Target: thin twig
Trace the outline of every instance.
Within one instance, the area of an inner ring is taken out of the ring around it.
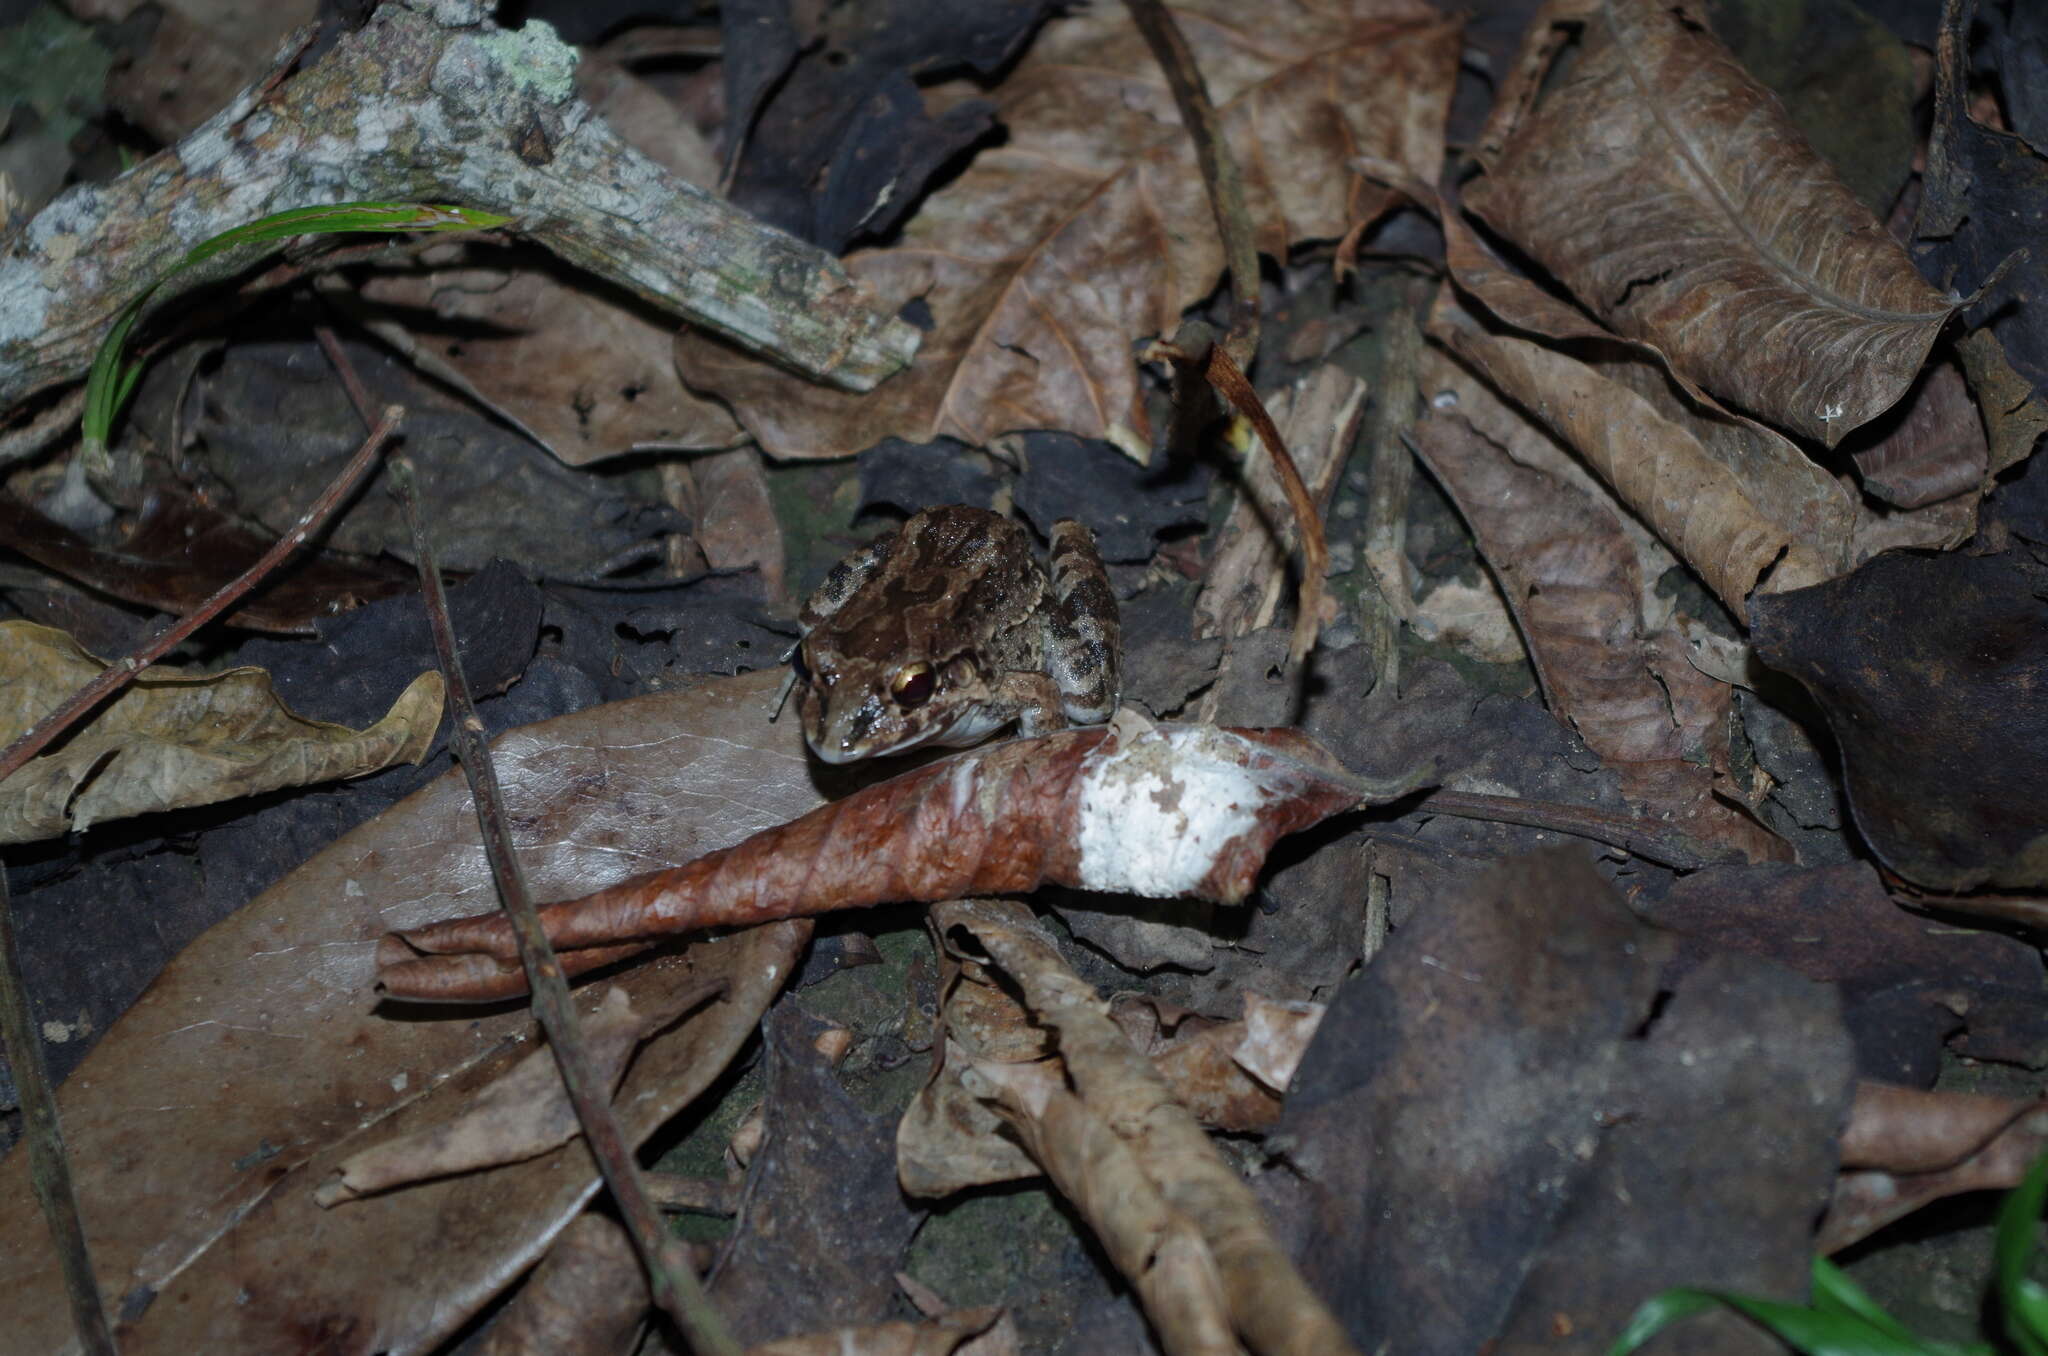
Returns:
[[[56,1102],[24,986],[4,873],[0,871],[0,1043],[7,1055],[23,1112],[34,1187],[61,1263],[77,1333],[86,1356],[115,1356],[116,1350],[84,1234],[64,1146]]]
[[[594,1073],[561,965],[547,937],[510,838],[500,786],[462,668],[431,543],[427,535],[409,460],[401,455],[391,461],[392,478],[407,511],[430,625],[446,684],[454,750],[469,782],[485,849],[506,915],[510,918],[533,997],[533,1008],[552,1048],[587,1142],[647,1270],[652,1300],[679,1324],[695,1352],[710,1356],[739,1356],[740,1349],[690,1267],[672,1267],[666,1254],[666,1231],[611,1108],[607,1081]]]
[[[1376,686],[1398,691],[1400,670],[1399,625],[1412,621],[1416,612],[1406,569],[1405,525],[1413,478],[1413,456],[1400,436],[1413,424],[1417,404],[1421,340],[1412,283],[1403,282],[1404,299],[1397,304],[1386,327],[1373,383],[1375,398],[1368,419],[1365,442],[1370,462],[1370,488],[1362,536],[1367,574],[1378,585],[1379,600],[1368,609],[1367,621],[1372,643]]]
[[[42,719],[0,753],[0,781],[4,781],[99,704],[259,584],[312,535],[360,483],[395,430],[404,412],[401,406],[388,407],[363,444],[292,529],[286,533],[247,570],[209,597],[203,604],[80,688],[63,706]]]
[[[1329,559],[1322,518],[1293,459],[1265,407],[1224,344],[1218,343],[1209,350],[1206,378],[1250,423],[1268,450],[1299,527],[1304,561],[1290,652],[1291,660],[1298,666],[1313,648],[1318,634]]]
[[[1196,61],[1174,19],[1161,0],[1127,0],[1132,18],[1162,69],[1196,153],[1211,202],[1232,283],[1233,316],[1225,342],[1239,368],[1248,368],[1257,349],[1260,329],[1260,275],[1256,242],[1246,204],[1242,179]]]
[[[1685,872],[1719,863],[1743,861],[1741,853],[1732,849],[1718,849],[1669,824],[1656,822],[1641,816],[1558,802],[1436,789],[1406,808],[1465,819],[1548,829],[1608,844],[1646,859]]]

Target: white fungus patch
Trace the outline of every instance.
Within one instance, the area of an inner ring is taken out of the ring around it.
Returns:
[[[1243,742],[1207,726],[1157,731],[1123,741],[1115,752],[1092,760],[1082,779],[1077,827],[1082,885],[1088,889],[1172,899],[1195,891],[1226,847],[1257,825],[1256,811],[1269,794],[1231,755]]]

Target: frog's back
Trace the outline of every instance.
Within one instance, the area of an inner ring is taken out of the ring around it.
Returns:
[[[1046,580],[1027,529],[1003,515],[971,506],[951,505],[923,510],[902,529],[901,546],[855,600],[857,614],[841,622],[850,647],[867,655],[942,664],[959,655],[973,652],[1007,667],[1028,657],[1006,653],[1026,640],[1016,633],[1039,607]]]

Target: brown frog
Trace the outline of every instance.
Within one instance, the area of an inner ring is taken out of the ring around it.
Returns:
[[[1048,563],[1041,566],[1025,528],[1001,514],[965,506],[941,506],[917,513],[898,530],[840,561],[798,615],[805,636],[793,655],[799,714],[811,749],[827,763],[844,763],[930,744],[965,747],[1015,721],[1024,736],[1110,718],[1119,696],[1119,635],[1115,600],[1090,530],[1071,519],[1054,524]]]

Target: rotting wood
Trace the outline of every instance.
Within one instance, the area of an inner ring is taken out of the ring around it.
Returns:
[[[566,260],[800,373],[850,390],[866,390],[908,363],[920,338],[914,327],[871,308],[871,293],[827,255],[686,184],[629,147],[573,93],[574,52],[542,27],[500,30],[477,0],[451,0],[427,12],[389,5],[310,68],[280,83],[256,85],[185,139],[108,184],[78,184],[37,215],[0,256],[0,408],[84,373],[108,322],[197,243],[267,213],[350,200],[451,201],[515,216],[522,232]],[[185,290],[237,273],[258,256],[232,253],[179,279]]]

